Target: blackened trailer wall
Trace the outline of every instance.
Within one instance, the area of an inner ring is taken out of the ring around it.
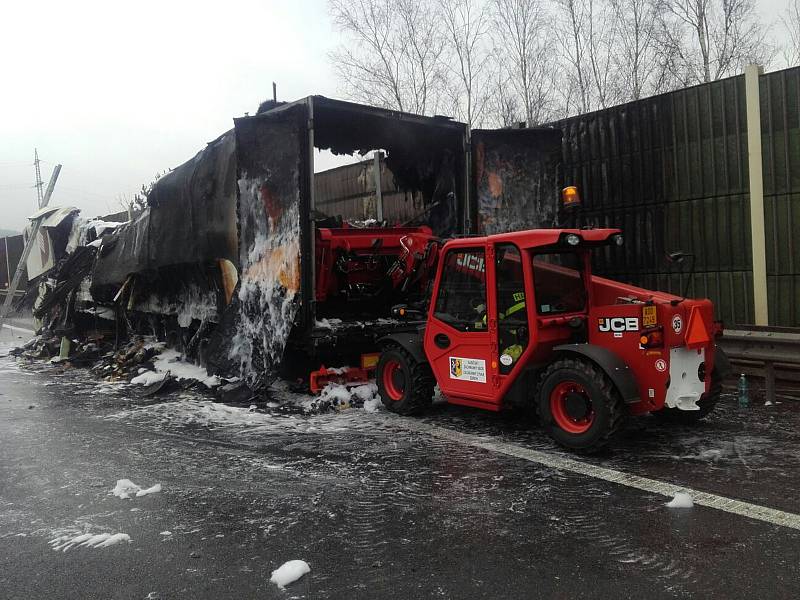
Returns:
[[[686,278],[663,259],[666,251],[679,249],[696,254],[696,273],[688,295],[712,298],[721,318],[730,324],[754,322],[753,280],[745,77],[741,75],[566,119],[554,124],[563,130],[563,184],[577,184],[582,191],[585,221],[601,226],[619,226],[625,230],[626,245],[622,260],[611,261],[610,253],[598,260],[598,272],[646,287],[681,293]],[[759,76],[766,236],[770,325],[800,326],[800,251],[793,235],[800,227],[800,69],[795,68]]]

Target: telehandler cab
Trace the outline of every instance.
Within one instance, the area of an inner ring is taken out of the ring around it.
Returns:
[[[532,408],[550,435],[560,444],[573,450],[591,452],[605,445],[619,429],[625,416],[651,412],[685,422],[698,421],[710,412],[718,400],[728,361],[713,341],[722,326],[713,321],[713,306],[709,300],[691,300],[620,283],[591,274],[591,255],[594,250],[623,243],[619,229],[545,229],[449,240],[440,249],[433,289],[424,322],[417,333],[395,333],[384,338],[376,376],[382,402],[390,411],[404,415],[419,413],[431,404],[436,384],[449,403],[497,411],[511,407]],[[415,311],[402,306],[395,309],[397,315],[411,315]]]

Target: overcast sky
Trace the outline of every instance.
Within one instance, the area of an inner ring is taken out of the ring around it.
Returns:
[[[325,0],[213,0],[139,0],[127,3],[87,0],[40,0],[36,2],[4,2],[0,38],[0,229],[21,229],[36,206],[32,160],[35,146],[39,151],[45,184],[56,162],[64,165],[51,205],[76,205],[90,216],[118,212],[120,195],[131,195],[159,171],[174,167],[192,157],[203,145],[231,127],[233,118],[255,110],[260,101],[271,96],[271,81],[277,81],[279,99],[292,100],[314,93],[337,97],[338,91],[325,53],[336,44]],[[790,0],[760,0],[765,21],[774,22]]]

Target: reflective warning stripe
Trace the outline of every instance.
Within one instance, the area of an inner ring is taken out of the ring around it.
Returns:
[[[521,310],[524,310],[526,305],[524,300],[512,306],[505,313],[501,315],[501,318],[505,318]]]

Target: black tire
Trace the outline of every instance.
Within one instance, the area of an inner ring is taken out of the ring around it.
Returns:
[[[388,345],[381,354],[377,368],[376,377],[379,393],[383,404],[389,411],[402,415],[412,415],[421,413],[432,404],[435,382],[430,366],[427,362],[418,362],[408,351],[397,345]]]
[[[694,425],[706,417],[715,407],[719,400],[722,389],[722,379],[719,375],[716,367],[712,370],[711,381],[711,388],[696,402],[700,410],[694,411],[688,411],[677,408],[670,408],[665,406],[662,410],[653,413],[658,419],[665,423],[688,426]]]
[[[606,374],[594,364],[583,360],[566,358],[558,360],[546,368],[542,376],[536,404],[540,423],[557,443],[572,450],[587,453],[596,452],[608,444],[622,425],[626,411],[621,395]]]

